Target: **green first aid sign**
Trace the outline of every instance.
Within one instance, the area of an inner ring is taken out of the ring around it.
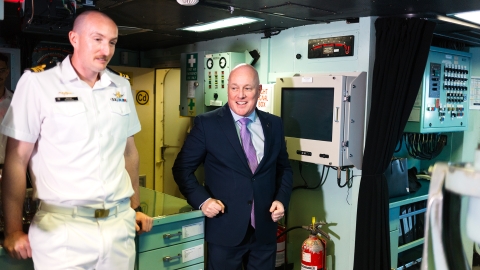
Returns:
[[[188,81],[197,80],[197,71],[198,55],[196,54],[187,54],[186,57],[186,80]]]

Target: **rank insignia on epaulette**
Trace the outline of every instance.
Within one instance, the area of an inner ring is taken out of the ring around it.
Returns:
[[[118,75],[127,79],[127,80],[131,80],[130,79],[129,75],[118,72],[120,73]]]
[[[44,64],[41,65],[33,67],[32,67],[29,69],[33,72],[41,72],[45,70],[46,65]]]
[[[37,73],[40,72],[42,72],[51,68],[55,67],[57,64],[56,62],[52,62],[54,63],[41,64],[37,66],[26,69],[27,70]]]
[[[130,80],[130,79],[129,75],[119,72],[118,72],[107,66],[107,69],[111,71],[113,73],[124,78],[128,80]]]

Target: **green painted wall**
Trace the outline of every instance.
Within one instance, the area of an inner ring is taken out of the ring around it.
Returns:
[[[373,67],[375,43],[374,18],[361,18],[359,24],[347,24],[343,22],[305,26],[284,30],[279,34],[268,39],[262,39],[263,34],[252,34],[219,39],[166,49],[147,51],[144,56],[151,61],[152,67],[163,67],[180,66],[180,53],[201,51],[220,52],[242,52],[246,50],[259,50],[261,57],[255,66],[259,72],[261,83],[274,83],[277,76],[290,76],[294,74],[362,71],[368,71],[370,83]],[[325,228],[333,239],[328,243],[327,254],[331,255],[333,270],[353,269],[357,201],[361,171],[355,169],[352,188],[338,188],[336,171],[330,170],[327,180],[323,186],[313,190],[298,189],[293,192],[288,214],[287,227],[307,225],[311,222],[312,216],[330,223]],[[447,133],[449,143],[439,157],[430,161],[420,161],[409,158],[409,167],[415,166],[420,170],[425,170],[437,161],[468,162],[473,161],[473,146],[480,142],[480,121],[473,121],[480,116],[480,111],[470,111],[469,131],[458,133]],[[355,35],[355,56],[326,59],[307,59],[307,44],[309,39],[347,35]],[[323,165],[302,163],[302,173],[298,161],[290,161],[294,171],[294,186],[304,185],[305,181],[312,187],[319,183]],[[293,230],[288,235],[287,253],[288,261],[294,263],[296,270],[300,269],[300,248],[303,241],[309,234],[303,230]],[[470,51],[473,55],[472,62],[472,75],[480,77],[480,48],[475,48]],[[403,148],[396,156],[407,157],[408,153]],[[342,184],[345,180],[345,173],[342,173]],[[295,58],[296,54],[303,55],[300,59]],[[371,92],[368,84],[368,98]],[[369,98],[365,107],[369,108]]]
[[[220,52],[239,52],[255,50],[259,51],[261,57],[255,66],[259,72],[261,83],[273,83],[277,76],[288,74],[292,75],[296,73],[317,73],[365,71],[370,75],[373,68],[374,35],[373,26],[374,18],[361,18],[358,24],[348,24],[344,22],[338,22],[299,27],[285,30],[279,34],[268,39],[262,39],[263,34],[252,34],[241,36],[230,37],[162,50],[153,50],[146,53],[146,57],[151,59],[153,68],[176,64],[180,58],[180,53],[201,51]],[[324,228],[331,234],[332,239],[328,244],[328,254],[332,256],[333,270],[352,269],[355,235],[355,228],[358,191],[360,177],[355,177],[352,188],[339,188],[337,184],[336,171],[330,170],[326,183],[321,187],[314,190],[306,190],[298,189],[293,192],[287,222],[289,227],[309,224],[313,215],[318,220],[324,220],[331,224]],[[313,39],[346,35],[354,35],[355,39],[354,56],[323,59],[308,59],[308,40]],[[300,250],[302,242],[308,235],[307,231],[299,230],[293,230],[288,235],[287,253],[289,262],[293,262],[296,270],[300,269]],[[310,186],[315,186],[318,182],[323,167],[316,164],[303,163],[302,175]],[[304,181],[299,171],[299,162],[291,161],[294,172],[294,185],[303,185]],[[302,54],[302,59],[296,59],[296,54]],[[360,175],[361,171],[355,170],[353,175]],[[345,173],[343,173],[341,182],[345,182]]]

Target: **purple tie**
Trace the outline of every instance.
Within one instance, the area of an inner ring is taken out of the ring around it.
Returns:
[[[240,130],[240,135],[244,152],[245,152],[250,169],[251,169],[252,173],[254,173],[258,166],[258,160],[257,162],[256,152],[251,139],[251,134],[247,127],[248,123],[250,122],[250,118],[241,118],[239,121],[241,125]],[[255,228],[254,204],[254,203],[252,199],[251,220],[251,225]]]

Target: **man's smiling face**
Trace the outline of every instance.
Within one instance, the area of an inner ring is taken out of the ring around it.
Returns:
[[[231,110],[235,113],[240,116],[248,116],[256,109],[257,101],[260,95],[261,89],[259,82],[257,73],[254,68],[248,65],[243,65],[237,67],[231,72],[228,83],[228,104]]]

